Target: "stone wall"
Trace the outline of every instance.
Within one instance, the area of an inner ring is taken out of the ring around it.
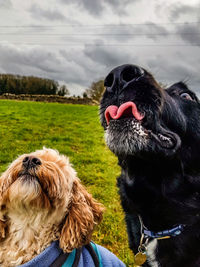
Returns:
[[[20,94],[18,95],[6,93],[7,94],[0,95],[0,99],[4,99],[21,100],[31,101],[46,102],[50,102],[65,103],[78,104],[93,105],[97,105],[98,103],[90,98],[70,97],[65,97],[57,95],[36,95]]]

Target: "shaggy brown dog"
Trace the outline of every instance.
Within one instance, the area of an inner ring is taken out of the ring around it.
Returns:
[[[59,240],[60,246],[64,252],[69,252],[90,242],[92,233],[95,225],[101,221],[103,208],[99,203],[97,203],[81,184],[69,162],[68,158],[51,149],[44,148],[30,154],[21,156],[13,162],[0,178],[0,232],[1,236],[0,241],[0,263],[4,266],[14,266],[22,264],[30,260],[40,253],[49,246],[52,241]]]

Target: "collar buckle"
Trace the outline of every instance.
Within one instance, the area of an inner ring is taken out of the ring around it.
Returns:
[[[141,216],[139,216],[139,218],[141,226],[141,233],[144,234],[145,238],[151,238],[160,240],[162,239],[166,239],[177,236],[181,234],[183,230],[185,225],[181,224],[175,227],[168,230],[158,231],[160,232],[155,232],[148,230],[144,225]]]

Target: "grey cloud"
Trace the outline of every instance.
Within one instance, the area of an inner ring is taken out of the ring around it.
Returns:
[[[84,9],[89,13],[94,16],[100,16],[104,11],[104,9],[108,7],[112,9],[113,13],[121,14],[122,15],[126,14],[126,7],[127,5],[135,2],[139,0],[123,0],[125,1],[117,0],[74,0],[61,0],[62,3],[69,4],[74,4],[78,8],[80,7]]]
[[[170,16],[171,20],[174,21],[178,20],[182,15],[190,15],[193,19],[193,21],[200,19],[199,15],[200,13],[200,4],[195,6],[184,4],[179,3],[177,4],[172,5],[170,13],[171,13]]]
[[[12,7],[12,3],[11,0],[0,0],[0,4],[1,8],[11,8]]]
[[[85,51],[74,49],[72,49],[67,51],[62,49],[61,51],[60,49],[60,55],[64,58],[66,63],[70,64],[70,68],[68,70],[64,70],[66,71],[66,75],[71,75],[71,77],[74,83],[78,83],[83,86],[86,87],[90,85],[93,81],[100,78],[104,76],[104,74],[105,74],[103,70],[102,65],[99,64],[99,62],[87,57],[84,52]],[[75,68],[71,67],[71,66],[76,66]]]
[[[81,8],[80,7],[88,11],[88,13],[89,13],[96,16],[96,15],[98,16],[102,13],[103,5],[103,1],[95,0],[61,0],[62,3],[67,4],[72,4],[76,6],[77,8]]]
[[[102,12],[103,6],[102,2],[104,1],[94,0],[78,0],[76,1],[72,0],[72,3],[78,2],[76,3],[81,6],[85,9],[90,13],[94,15],[100,15]]]
[[[54,79],[58,81],[64,81],[68,86],[72,94],[79,94],[95,80],[105,77],[109,71],[118,65],[128,63],[140,65],[150,70],[156,76],[157,80],[166,84],[171,84],[180,80],[189,79],[191,88],[198,92],[198,86],[200,82],[199,74],[200,64],[200,54],[198,48],[194,51],[189,48],[175,52],[173,48],[168,49],[167,54],[165,50],[151,47],[149,48],[140,47],[100,46],[105,43],[98,41],[95,46],[90,46],[86,45],[83,50],[79,47],[58,49],[39,46],[29,47],[31,46],[23,46],[11,45],[7,43],[0,45],[0,70],[7,73],[14,73],[24,75],[34,75]]]
[[[128,0],[123,0],[125,1],[117,0],[105,0],[105,2],[106,2],[110,5],[114,7],[118,6],[122,6],[123,5],[124,6],[131,3],[135,2],[136,1]]]
[[[54,53],[48,52],[41,48],[30,48],[24,47],[18,48],[17,46],[13,45],[3,44],[5,45],[0,45],[0,52],[1,62],[2,68],[3,68],[8,72],[15,72],[16,67],[18,71],[21,66],[21,71],[23,72],[27,70],[26,68],[35,69],[33,68],[38,69],[47,72],[54,72],[56,68],[52,66],[56,65],[55,66],[59,64],[59,60],[56,57]]]
[[[178,47],[179,43],[188,45],[200,42],[198,31],[199,24],[165,25],[170,15],[173,20],[186,18],[191,21],[197,20],[198,6],[194,7],[183,5],[180,0],[175,1],[178,5],[166,1],[112,0],[73,0],[45,1],[41,2],[33,1],[29,3],[21,1],[0,0],[1,7],[3,7],[1,16],[2,24],[20,25],[36,25],[76,24],[81,26],[68,29],[62,27],[42,28],[21,28],[15,30],[16,34],[3,37],[8,40],[18,43],[18,45],[12,45],[8,42],[4,44],[0,43],[0,72],[39,76],[65,82],[72,93],[79,94],[95,80],[106,76],[109,71],[118,65],[129,63],[140,65],[150,70],[156,77],[158,81],[169,84],[180,80],[189,79],[189,85],[198,92],[200,80],[199,76],[200,62],[199,47]],[[46,34],[51,33],[85,33],[100,34],[91,36],[53,36],[47,38],[41,35],[44,30]],[[114,27],[104,26],[98,27],[94,25],[113,24],[121,23],[146,23],[146,25],[135,25]],[[5,8],[12,7],[12,3],[16,10],[12,9],[12,15],[6,23],[7,14]],[[35,46],[23,46],[19,43],[24,43],[37,43],[42,45]],[[159,12],[155,12],[155,6],[157,2],[161,4]],[[18,35],[16,33],[31,33],[35,36]],[[130,13],[134,9],[136,18]],[[158,20],[160,24],[150,23]],[[57,20],[65,23],[53,23]],[[170,43],[178,46],[169,47]],[[18,2],[22,4],[18,7],[16,6]],[[152,18],[148,24],[147,18]],[[93,27],[83,27],[87,24]],[[19,8],[22,12],[15,12]],[[169,35],[170,31],[176,35]],[[127,13],[127,17],[121,17]],[[40,30],[40,36],[36,36]],[[43,45],[49,43],[49,47]],[[104,33],[109,34],[104,37]],[[111,35],[115,33],[120,35]],[[87,43],[92,45],[83,45]],[[133,36],[128,35],[133,33]]]
[[[98,67],[99,73],[101,73],[104,78],[110,70],[119,65],[128,63],[133,64],[140,65],[150,71],[154,76],[155,74],[156,79],[164,84],[169,85],[181,81],[187,81],[189,87],[193,90],[200,96],[200,79],[199,75],[200,63],[200,56],[198,47],[196,52],[197,56],[193,57],[194,53],[189,47],[186,51],[179,50],[181,51],[175,53],[173,49],[167,53],[157,48],[152,48],[148,50],[152,52],[144,51],[143,53],[143,48],[133,47],[128,48],[124,49],[123,47],[86,47],[84,51],[85,55],[91,60],[95,62]],[[187,56],[184,54],[187,53]]]
[[[79,68],[66,70],[73,73],[73,82],[80,83],[83,87],[87,88],[92,82],[99,79],[104,78],[111,69],[118,65],[126,63],[127,61],[131,63],[130,59],[130,55],[127,51],[122,53],[119,48],[113,49],[113,47],[108,47],[88,46],[86,45],[83,51],[78,51],[74,49],[66,51],[67,50],[60,50],[60,55],[65,58],[66,62],[74,65],[79,66]]]
[[[121,49],[114,47],[98,47],[86,46],[84,50],[84,52],[86,56],[99,64],[100,64],[107,67],[116,66],[122,64],[125,62],[130,60],[130,55],[126,51],[122,52],[122,51],[118,53],[118,51]]]
[[[136,33],[139,33],[145,35],[143,36],[149,39],[155,40],[163,38],[168,37],[168,31],[164,26],[160,25],[154,23],[146,22],[146,25],[142,25],[140,26],[134,27]]]
[[[116,31],[112,31],[114,30],[111,28],[106,31],[106,33],[110,33],[111,35],[116,32],[116,33],[120,35],[114,35],[113,38],[123,43],[127,40],[132,40],[145,38],[155,40],[162,38],[167,36],[168,32],[163,26],[154,24],[155,23],[148,23],[148,22],[144,25],[136,25],[132,26],[118,27]]]
[[[164,84],[168,85],[168,86],[174,83],[181,81],[186,81],[189,87],[193,90],[199,95],[200,95],[200,80],[199,76],[200,62],[200,56],[197,56],[197,58],[189,57],[184,57],[184,54],[182,50],[181,52],[177,53],[176,56],[176,60],[170,60],[170,58],[166,58],[163,54],[158,54],[150,59],[147,60],[147,65],[149,69],[154,74],[158,81],[162,82]],[[190,52],[192,55],[191,51]]]
[[[85,79],[83,76],[84,84],[90,83],[94,80],[101,77],[105,77],[110,70],[119,65],[127,63],[140,65],[147,69],[155,75],[158,81],[168,85],[183,80],[189,80],[189,86],[198,93],[200,94],[200,80],[199,76],[200,62],[200,56],[198,48],[196,48],[196,56],[194,57],[195,52],[188,47],[187,50],[180,50],[176,52],[173,47],[169,49],[167,55],[164,49],[154,48],[145,49],[141,47],[128,47],[98,46],[104,42],[96,42],[97,46],[86,46],[82,52],[70,52],[62,51],[61,53],[66,61],[74,62],[85,70]],[[77,71],[77,80],[79,75]]]
[[[24,75],[31,75],[53,79],[58,81],[62,81],[67,84],[76,84],[84,89],[92,82],[94,77],[92,74],[88,78],[89,71],[76,60],[65,59],[62,55],[56,52],[52,51],[45,47],[26,47],[28,46],[19,47],[15,45],[11,45],[7,43],[0,45],[0,68],[1,72],[6,73],[10,73]],[[77,51],[72,51],[72,58],[76,59]],[[82,60],[84,63],[84,54],[79,53]],[[77,90],[72,90],[73,93],[78,94]],[[93,62],[91,68],[95,68]],[[69,87],[69,88],[71,92],[71,88]]]
[[[55,9],[44,9],[39,6],[35,4],[34,4],[29,8],[30,14],[31,12],[32,17],[39,19],[47,19],[53,21],[63,21],[65,20],[65,16],[59,11]]]
[[[117,44],[115,45],[122,44],[126,44],[133,43],[133,41],[137,41],[141,43],[147,42],[147,39],[156,40],[166,38],[168,37],[168,32],[165,27],[151,23],[147,23],[146,25],[126,25],[114,27],[108,26],[101,26],[100,28],[93,30],[95,29],[90,30],[88,35],[88,30],[82,29],[78,29],[75,36],[72,35],[69,41],[69,37],[67,36],[62,37],[62,40],[73,43],[90,44],[100,44],[101,41],[104,45]]]
[[[179,26],[176,29],[177,34],[185,41],[190,44],[197,45],[195,44],[199,45],[200,43],[200,37],[199,28],[199,24],[187,24],[186,22],[186,24]]]
[[[122,0],[124,1],[118,0],[105,0],[105,4],[106,4],[112,9],[113,13],[117,13],[119,15],[126,15],[127,13],[126,9],[129,4],[133,4],[139,0]]]

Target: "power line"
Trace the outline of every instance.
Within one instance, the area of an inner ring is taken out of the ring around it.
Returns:
[[[200,47],[200,44],[186,45],[188,44],[130,44],[126,43],[112,44],[96,44],[86,43],[82,44],[72,43],[73,44],[65,43],[26,43],[16,42],[12,42],[12,44],[25,45],[31,45],[48,46],[72,46],[72,47],[76,46],[80,47],[85,46],[97,46],[95,47],[114,46],[118,47],[122,46],[139,47],[176,47]],[[3,43],[0,42],[0,44],[5,44],[5,42]]]
[[[196,24],[200,24],[200,21],[195,21],[191,22],[175,22],[157,23],[151,22],[143,23],[139,23],[115,24],[69,24],[51,25],[0,25],[0,28],[48,28],[67,27],[118,27],[131,26],[148,25],[152,26],[157,25],[181,25]]]
[[[167,35],[165,36],[172,35],[200,35],[200,32],[194,33],[189,32],[191,33],[185,32],[181,33],[46,33],[42,34],[28,33],[18,33],[14,32],[16,33],[0,33],[2,35],[10,35],[31,36],[158,36]]]

